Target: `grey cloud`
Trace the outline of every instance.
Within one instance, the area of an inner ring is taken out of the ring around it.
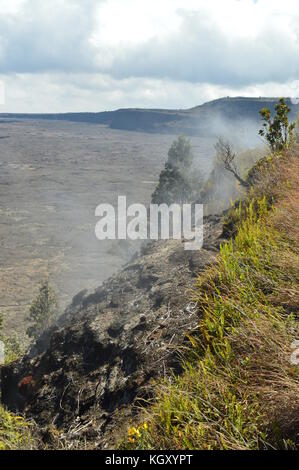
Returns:
[[[299,24],[298,18],[293,20],[294,35],[285,35],[270,26],[254,39],[246,38],[235,40],[230,39],[218,30],[213,23],[199,13],[181,13],[182,19],[182,26],[178,32],[166,38],[154,38],[142,45],[116,52],[110,70],[113,75],[119,78],[131,76],[140,77],[164,78],[194,82],[203,82],[222,85],[243,86],[270,81],[281,83],[296,79],[299,75],[299,42],[297,32]]]
[[[0,16],[0,73],[5,74],[59,73],[80,74],[105,73],[117,80],[121,79],[144,78],[197,84],[204,83],[238,88],[269,82],[284,83],[299,78],[299,19],[295,16],[291,18],[289,32],[278,31],[272,23],[256,38],[232,39],[220,31],[213,19],[202,11],[192,12],[180,11],[181,19],[181,27],[174,33],[155,37],[142,44],[110,46],[102,44],[95,45],[90,42],[90,37],[95,27],[95,14],[97,6],[106,0],[26,0],[20,12],[14,15]]]
[[[0,105],[0,112],[58,112],[71,111],[76,112],[83,111],[102,111],[128,107],[183,108],[190,107],[214,97],[210,95],[210,88],[196,86],[187,82],[166,81],[137,78],[119,80],[106,75],[91,73],[82,73],[68,74],[61,73],[43,74],[36,73],[32,74],[12,74],[6,79],[4,75],[0,76],[0,81],[4,80],[6,87],[6,102],[4,107]],[[228,90],[219,90],[215,92],[222,95],[228,94]]]
[[[49,2],[38,0],[26,0],[21,9],[16,15],[0,16],[0,73],[14,72],[19,73],[25,73],[45,71],[66,71],[89,70],[93,69],[93,49],[89,42],[89,37],[94,25],[94,11],[100,0],[70,0],[66,1],[60,0],[53,0]]]

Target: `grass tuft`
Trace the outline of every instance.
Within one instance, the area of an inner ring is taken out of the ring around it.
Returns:
[[[15,415],[4,408],[5,407],[0,406],[0,450],[30,450],[36,447],[35,439],[34,439],[32,431],[32,425],[26,421],[23,417]]]

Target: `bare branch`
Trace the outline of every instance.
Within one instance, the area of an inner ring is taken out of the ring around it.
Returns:
[[[238,168],[236,162],[236,154],[233,152],[231,144],[227,141],[220,137],[217,142],[215,146],[217,153],[221,159],[225,169],[233,175],[243,187],[248,188],[249,184],[240,176]]]

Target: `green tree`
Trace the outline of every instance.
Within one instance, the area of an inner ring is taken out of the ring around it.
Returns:
[[[165,168],[160,174],[158,186],[152,196],[152,204],[160,204],[164,203],[168,204],[177,203],[181,204],[189,201],[192,190],[190,185],[184,177],[177,168],[171,166],[170,164],[166,163]]]
[[[185,171],[189,170],[193,162],[193,158],[190,141],[183,136],[179,136],[177,140],[174,141],[168,153],[168,159],[167,163],[173,167],[180,169],[181,171]]]
[[[296,122],[289,122],[288,114],[291,110],[287,104],[285,98],[281,98],[275,106],[276,113],[274,117],[271,116],[271,112],[268,108],[264,108],[259,112],[264,122],[263,123],[262,128],[259,132],[260,135],[265,138],[267,142],[270,147],[272,152],[276,153],[288,148],[293,144],[294,140],[294,131],[296,126]]]
[[[159,182],[155,191],[152,196],[152,204],[165,204],[193,202],[196,198],[196,194],[199,194],[199,189],[202,183],[202,178],[200,172],[193,166],[193,157],[190,142],[183,136],[179,136],[177,140],[174,141],[168,153],[168,159],[163,170],[160,175]]]
[[[39,293],[37,297],[32,304],[30,308],[29,313],[28,319],[31,324],[27,331],[27,335],[32,338],[37,339],[53,322],[57,318],[58,312],[58,304],[57,297],[54,291],[50,286],[47,280],[40,288]]]

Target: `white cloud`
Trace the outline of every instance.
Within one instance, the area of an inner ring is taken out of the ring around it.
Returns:
[[[1,106],[0,110],[23,111],[37,111],[98,110],[129,106],[166,107],[188,107],[210,99],[225,95],[294,95],[297,91],[296,79],[299,75],[299,3],[289,0],[224,0],[82,0],[0,0],[0,72],[6,82],[7,98],[5,107]]]
[[[160,33],[150,35],[146,34],[143,41],[131,41],[134,30],[132,24],[129,40],[125,31],[119,36],[111,27],[107,38],[104,32],[96,44],[98,48],[97,63],[99,68],[120,78],[133,76],[141,77],[164,78],[194,82],[207,82],[218,84],[239,86],[274,80],[279,83],[295,79],[299,74],[299,42],[298,38],[299,22],[298,8],[293,8],[293,12],[275,8],[271,9],[270,2],[260,1],[257,5],[248,0],[239,1],[234,0],[202,2],[198,0],[196,10],[186,8],[187,4],[181,9],[170,9],[168,18],[166,14],[164,19],[174,25],[173,16],[180,20],[175,26],[166,31],[162,28]],[[138,10],[133,21],[139,21]],[[108,18],[104,15],[101,22],[108,22]],[[112,0],[115,5],[120,0]],[[174,0],[173,7],[179,3]],[[126,13],[130,18],[130,10]],[[115,34],[114,40],[109,39]],[[109,49],[109,55],[104,54]],[[126,24],[126,15],[123,22]]]
[[[20,9],[25,0],[0,0],[0,16],[11,14],[16,14]]]
[[[177,108],[186,108],[195,106],[201,103],[225,96],[286,96],[290,95],[299,96],[299,82],[295,81],[284,84],[268,83],[246,87],[235,87],[216,85],[206,83],[202,84],[196,84],[180,81],[134,78],[118,80],[107,75],[97,74],[48,74],[17,74],[7,77],[0,75],[0,81],[4,80],[6,91],[6,99],[5,106],[0,106],[0,112],[63,112],[68,111],[72,112],[89,111],[93,112],[130,107]]]
[[[49,72],[56,71],[71,71],[76,72],[88,69],[93,70],[93,49],[89,39],[94,27],[95,10],[100,4],[99,0],[51,0],[24,0],[14,12],[0,16],[0,70],[5,73],[28,73],[45,71]]]

